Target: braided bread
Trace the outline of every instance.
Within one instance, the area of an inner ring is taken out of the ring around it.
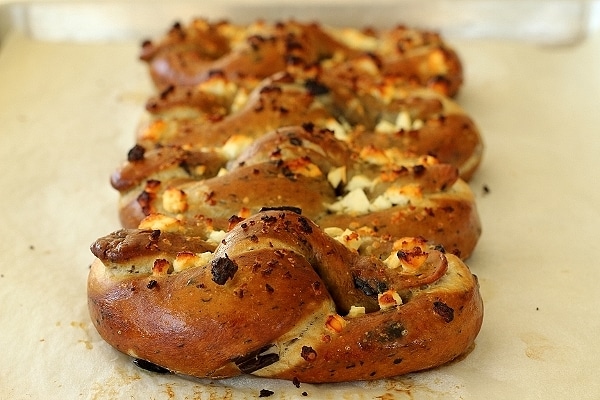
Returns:
[[[467,350],[478,333],[482,320],[482,306],[476,279],[457,257],[429,247],[422,239],[385,240],[380,237],[362,236],[365,255],[361,255],[328,235],[302,215],[283,210],[263,212],[237,223],[218,245],[175,231],[155,230],[120,231],[96,242],[92,249],[98,258],[90,271],[89,304],[92,319],[101,335],[118,350],[181,374],[199,377],[222,378],[246,373],[305,382],[330,382],[383,378],[432,367],[453,359]]]
[[[155,42],[148,40],[144,42],[140,58],[149,63],[151,75],[158,87],[195,85],[209,78],[214,71],[219,71],[232,80],[253,78],[261,80],[294,64],[311,65],[327,59],[348,60],[368,54],[377,60],[384,75],[400,77],[416,82],[422,86],[429,86],[451,96],[456,94],[462,82],[462,68],[456,53],[443,42],[437,33],[413,29],[401,26],[385,30],[366,29],[361,31],[349,28],[339,29],[326,28],[318,24],[289,21],[272,24],[262,21],[249,25],[238,25],[227,22],[211,23],[204,19],[196,19],[186,26],[176,22],[162,40]]]
[[[244,373],[309,382],[331,382],[389,377],[442,364],[467,351],[480,329],[483,312],[477,281],[463,262],[472,252],[482,231],[473,196],[467,182],[480,164],[483,145],[476,125],[450,96],[456,94],[463,77],[457,56],[434,34],[401,27],[381,32],[323,28],[316,24],[259,22],[246,27],[195,19],[187,28],[177,23],[160,42],[144,41],[141,57],[148,65],[159,92],[147,102],[148,117],[141,125],[126,160],[111,176],[111,185],[120,192],[119,213],[123,229],[96,241],[91,248],[96,258],[88,279],[89,314],[102,338],[121,351],[174,373],[219,379]]]

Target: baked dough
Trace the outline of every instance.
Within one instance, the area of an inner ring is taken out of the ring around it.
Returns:
[[[377,61],[384,76],[401,77],[424,86],[432,87],[447,95],[454,96],[462,83],[462,67],[456,52],[445,43],[437,33],[400,26],[390,29],[373,29],[333,28],[314,23],[304,23],[297,21],[288,21],[273,23],[259,21],[249,25],[239,25],[224,21],[215,23],[199,18],[186,25],[175,23],[166,35],[158,41],[148,40],[144,42],[140,58],[149,64],[152,78],[158,87],[195,85],[209,78],[217,70],[229,79],[244,80],[249,78],[261,80],[292,65],[310,65],[330,59],[346,61],[361,57],[367,54]]]
[[[287,210],[264,211],[237,223],[218,244],[170,230],[122,230],[99,240],[91,247],[98,259],[92,266],[88,284],[90,313],[98,332],[118,350],[165,368],[172,372],[196,377],[223,378],[245,373],[304,382],[333,382],[384,378],[433,367],[454,359],[470,348],[481,326],[483,309],[476,279],[458,257],[427,246],[424,240],[407,238],[392,240],[362,235],[359,251],[349,246],[346,239],[335,240],[304,216]]]
[[[88,278],[88,301],[91,318],[101,336],[115,348],[158,370],[204,378],[225,378],[245,373],[304,382],[331,382],[378,379],[439,366],[468,351],[480,329],[484,312],[477,281],[463,261],[474,249],[482,230],[472,193],[467,182],[480,164],[483,146],[476,124],[450,96],[456,95],[462,81],[462,68],[456,54],[436,34],[402,27],[382,31],[328,28],[291,21],[272,24],[261,22],[246,26],[195,19],[188,27],[176,23],[162,40],[144,42],[141,54],[159,91],[147,102],[148,117],[141,125],[125,162],[111,175],[112,186],[120,192],[119,214],[124,228],[97,240],[91,247],[96,258]]]

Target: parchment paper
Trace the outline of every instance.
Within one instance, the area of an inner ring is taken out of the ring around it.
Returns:
[[[578,44],[564,47],[543,47],[513,40],[465,39],[453,42],[466,64],[466,83],[458,99],[478,123],[486,144],[484,163],[472,182],[485,230],[478,247],[468,264],[479,278],[486,309],[483,328],[470,355],[447,366],[386,381],[332,385],[313,385],[245,378],[211,382],[147,373],[101,340],[89,320],[86,303],[86,279],[92,256],[87,247],[97,238],[119,228],[116,209],[117,193],[110,188],[107,178],[133,144],[133,134],[151,90],[145,67],[137,62],[138,41],[126,40],[97,43],[47,42],[10,32],[0,47],[0,383],[0,399],[185,399],[256,398],[262,388],[273,391],[272,399],[312,398],[349,399],[477,399],[532,398],[591,399],[600,397],[600,349],[597,338],[600,327],[600,302],[597,289],[600,276],[598,228],[600,219],[600,35],[596,34]]]

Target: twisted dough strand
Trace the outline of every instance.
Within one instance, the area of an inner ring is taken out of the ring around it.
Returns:
[[[429,86],[446,95],[454,96],[462,83],[462,67],[456,53],[444,43],[437,33],[413,29],[403,26],[382,30],[366,29],[362,31],[347,28],[343,29],[324,28],[318,24],[289,21],[272,24],[261,21],[249,26],[241,26],[226,22],[212,23],[203,19],[196,19],[186,26],[176,23],[162,40],[155,42],[149,40],[145,42],[140,58],[149,64],[151,75],[158,87],[179,86],[192,86],[204,81],[217,71],[232,80],[263,79],[296,64],[312,64],[331,59],[340,60],[351,60],[367,53],[378,61],[385,76],[401,77],[424,86]]]
[[[458,258],[428,247],[424,242],[407,239],[394,243],[379,238],[364,238],[380,243],[375,254],[362,255],[345,247],[303,216],[287,211],[267,211],[237,223],[212,253],[206,253],[211,244],[165,231],[138,231],[135,235],[118,233],[97,242],[92,251],[100,259],[92,267],[89,283],[89,304],[93,322],[102,336],[121,351],[167,368],[172,372],[200,377],[221,378],[245,373],[310,382],[328,382],[389,377],[434,366],[453,359],[467,350],[479,330],[482,319],[482,307],[476,280]],[[391,250],[390,257],[402,253],[399,266],[390,266],[381,261],[382,249]]]

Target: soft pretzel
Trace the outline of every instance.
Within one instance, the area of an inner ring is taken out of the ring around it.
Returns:
[[[430,247],[421,239],[393,239],[364,236],[358,252],[345,246],[302,215],[286,210],[271,210],[239,221],[217,245],[194,237],[167,230],[120,231],[99,240],[91,247],[98,260],[93,264],[89,278],[89,306],[93,322],[103,338],[121,351],[176,373],[198,377],[221,378],[247,373],[306,382],[330,382],[377,379],[433,367],[454,359],[470,348],[481,326],[483,309],[476,279],[458,257]]]
[[[462,67],[456,53],[434,32],[413,29],[403,26],[379,30],[324,27],[316,23],[303,23],[296,21],[269,23],[262,20],[250,25],[238,25],[227,22],[212,23],[204,19],[196,19],[186,26],[176,22],[162,40],[144,42],[140,58],[149,64],[152,78],[159,87],[187,85],[194,85],[207,79],[217,70],[228,78],[235,80],[252,78],[261,80],[294,64],[315,64],[327,59],[348,60],[367,53],[378,60],[383,74],[387,76],[399,76],[424,86],[430,86],[451,97],[456,94],[462,82]]]

